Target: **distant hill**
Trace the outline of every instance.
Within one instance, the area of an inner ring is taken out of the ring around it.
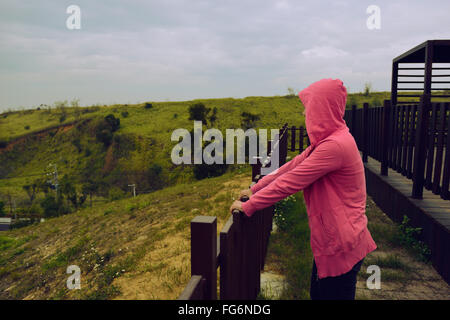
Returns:
[[[110,195],[120,197],[122,193],[130,191],[129,184],[137,184],[137,192],[148,192],[176,183],[194,181],[192,166],[174,166],[170,158],[171,151],[175,144],[170,138],[173,131],[178,128],[193,129],[193,121],[189,119],[189,107],[196,103],[203,103],[206,108],[216,109],[215,120],[211,125],[209,120],[206,127],[213,127],[225,131],[226,128],[241,128],[244,112],[256,115],[260,118],[253,125],[263,128],[277,128],[286,121],[302,126],[301,105],[297,97],[250,97],[243,99],[219,99],[197,100],[182,102],[170,102],[152,103],[150,108],[146,107],[149,103],[134,105],[119,105],[96,107],[30,110],[0,114],[0,140],[4,141],[0,153],[0,200],[8,201],[5,195],[9,194],[16,199],[16,206],[22,207],[27,205],[28,196],[22,187],[33,183],[37,178],[46,179],[45,173],[49,164],[57,166],[59,178],[68,175],[79,188],[89,178],[105,182],[97,197],[104,198]],[[120,120],[120,126],[113,134],[110,145],[106,145],[98,139],[96,131],[101,121],[110,114]],[[44,196],[40,192],[36,198]],[[65,120],[60,123],[63,114]]]

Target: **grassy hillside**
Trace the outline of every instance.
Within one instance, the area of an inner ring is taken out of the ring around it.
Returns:
[[[216,120],[213,125],[207,124],[223,131],[227,128],[241,128],[242,112],[247,112],[259,116],[256,126],[263,128],[277,128],[286,121],[299,125],[303,124],[300,99],[293,97],[251,97],[243,99],[216,99],[175,102],[153,103],[150,109],[145,108],[145,104],[133,105],[120,105],[104,107],[72,108],[45,110],[30,110],[4,114],[0,118],[0,139],[10,142],[6,148],[0,151],[0,199],[10,194],[26,205],[27,196],[21,186],[34,182],[36,177],[45,178],[44,173],[49,163],[56,164],[60,178],[66,174],[72,177],[80,184],[83,177],[98,175],[109,185],[116,185],[124,191],[129,190],[126,185],[136,183],[138,191],[151,191],[160,187],[193,180],[192,166],[174,166],[170,159],[170,153],[175,144],[169,139],[174,129],[180,128],[193,129],[193,121],[189,119],[188,107],[200,101],[208,108],[217,108]],[[95,127],[109,113],[120,119],[120,127],[114,134],[113,142],[107,148],[95,137]],[[75,122],[60,129],[54,127],[63,111],[66,115],[66,120],[58,125]],[[148,172],[154,168],[158,169],[159,186],[152,186],[155,180]]]
[[[73,213],[49,219],[44,222],[0,234],[0,298],[146,298],[175,298],[187,282],[189,275],[189,220],[199,214],[218,216],[219,229],[227,217],[232,195],[249,184],[250,170],[249,165],[231,166],[224,176],[197,181],[194,177],[192,165],[174,166],[170,159],[171,150],[176,143],[170,139],[173,130],[180,128],[193,129],[193,121],[189,119],[189,107],[200,102],[212,110],[216,108],[215,121],[208,121],[206,126],[221,129],[245,127],[243,112],[255,117],[256,121],[250,123],[257,128],[278,128],[285,123],[298,126],[303,125],[302,105],[296,96],[272,97],[249,97],[242,99],[214,99],[179,102],[163,102],[132,105],[118,105],[99,107],[68,107],[10,112],[0,115],[0,201],[4,201],[6,214],[11,210],[23,217],[32,214],[43,214],[43,202],[55,192],[38,188],[33,195],[22,187],[47,180],[54,167],[47,168],[50,163],[57,166],[60,189],[76,190],[75,198],[80,197],[81,190],[92,180],[99,181],[99,186],[93,195],[92,208],[87,200],[80,206],[70,205],[70,192],[65,195],[63,213]],[[82,290],[68,291],[65,285],[67,275],[64,269],[71,264],[79,265],[82,271]],[[121,124],[110,134],[109,143],[105,144],[98,134],[105,125],[105,117],[112,114]],[[376,104],[388,97],[388,93],[375,93],[367,97],[357,93],[349,97],[349,104],[361,104],[366,101]],[[132,198],[128,184],[136,184],[138,197]]]
[[[296,94],[287,96],[211,99],[176,102],[159,102],[123,105],[80,107],[69,107],[59,102],[55,108],[44,108],[2,113],[0,117],[0,201],[4,203],[6,213],[11,215],[15,214],[20,217],[56,215],[47,213],[41,204],[45,197],[55,194],[55,200],[50,199],[47,203],[58,202],[56,194],[52,193],[44,184],[53,177],[52,173],[57,167],[59,182],[65,177],[69,185],[66,190],[73,186],[75,197],[81,203],[76,205],[67,200],[70,196],[66,195],[63,205],[59,205],[58,214],[75,211],[79,207],[131,196],[132,190],[129,185],[136,185],[137,194],[146,193],[179,183],[187,183],[195,181],[192,165],[174,165],[170,158],[171,151],[176,143],[171,141],[171,133],[178,128],[193,129],[193,122],[190,118],[189,108],[196,103],[202,103],[211,110],[210,115],[215,112],[215,121],[208,120],[204,130],[210,127],[218,128],[224,133],[226,128],[245,128],[245,113],[257,119],[250,124],[256,128],[278,128],[287,121],[290,125],[304,125],[304,120],[301,114],[303,107]],[[377,105],[390,96],[388,92],[377,92],[366,96],[362,94],[351,94],[348,98],[348,105],[354,104],[361,106],[364,101]],[[106,118],[111,116],[120,120],[120,125],[111,135],[109,144],[106,144],[97,136]],[[235,170],[236,166],[229,166],[228,170]]]
[[[195,215],[208,215],[217,216],[219,232],[229,215],[228,209],[234,197],[238,196],[238,191],[249,186],[249,170],[243,174],[226,174],[220,177],[207,179],[191,184],[181,184],[134,198],[120,200],[99,205],[94,208],[86,208],[72,214],[50,219],[45,222],[0,234],[0,299],[99,299],[114,298],[137,299],[172,299],[178,296],[190,278],[190,237],[189,222]],[[81,290],[67,290],[66,285],[67,276],[66,271],[67,265],[77,264],[81,270]]]

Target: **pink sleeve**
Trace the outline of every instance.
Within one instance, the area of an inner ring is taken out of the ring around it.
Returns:
[[[311,146],[309,146],[299,155],[298,155],[290,161],[286,163],[281,167],[267,175],[260,180],[250,188],[253,194],[254,194],[268,185],[274,180],[278,177],[299,165],[310,153]]]
[[[279,176],[268,185],[255,194],[250,197],[250,199],[242,204],[243,210],[246,215],[250,216],[256,211],[268,207],[285,198],[307,187],[312,183],[326,174],[341,167],[343,155],[341,147],[334,141],[325,141],[317,146],[310,156],[305,159],[301,163],[290,170]]]

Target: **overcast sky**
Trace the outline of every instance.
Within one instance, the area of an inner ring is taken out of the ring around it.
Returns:
[[[428,39],[450,39],[450,0],[411,1],[401,0],[380,1],[350,0],[321,1],[291,0],[157,0],[141,1],[93,0],[49,1],[0,0],[0,110],[11,108],[36,106],[62,100],[80,99],[80,105],[120,103],[136,103],[146,101],[188,100],[198,98],[208,98],[285,95],[289,86],[299,91],[312,82],[327,77],[342,79],[351,92],[362,91],[365,82],[371,82],[374,90],[390,90],[391,59]],[[67,7],[73,4],[81,8],[81,30],[70,30],[66,27]],[[381,30],[369,30],[365,24],[369,16],[366,12],[368,5],[377,5],[381,10]]]

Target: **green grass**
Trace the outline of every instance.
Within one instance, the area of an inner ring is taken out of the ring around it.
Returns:
[[[228,209],[231,203],[231,197],[214,202],[214,196],[226,188],[236,195],[240,188],[238,184],[233,187],[228,183],[239,177],[249,181],[250,171],[248,167],[243,176],[231,171],[220,177],[206,179],[193,183],[176,185],[151,193],[84,208],[72,214],[50,219],[44,222],[19,229],[3,232],[0,236],[0,299],[22,299],[30,295],[35,298],[46,299],[109,299],[121,294],[121,287],[116,284],[116,279],[126,276],[127,280],[143,274],[154,282],[161,278],[170,286],[171,298],[175,298],[187,283],[190,270],[189,261],[189,230],[190,220],[197,215],[212,215],[218,217],[218,230],[229,216]],[[78,265],[82,272],[82,290],[65,290],[66,268],[72,264]],[[154,260],[147,257],[160,247],[165,248],[159,253],[165,256]],[[172,265],[172,260],[179,256],[183,256],[182,265]],[[182,239],[169,245],[164,243],[177,235]],[[158,298],[160,291],[154,290],[151,297]]]
[[[377,256],[373,257],[371,256],[366,259],[365,258],[364,265],[368,266],[371,265],[376,265],[380,267],[381,268],[386,268],[403,270],[404,271],[409,272],[411,269],[403,260],[396,255],[394,254],[387,254],[387,255],[383,257]]]
[[[77,258],[82,251],[86,246],[88,242],[88,238],[81,238],[74,246],[70,247],[63,252],[59,253],[54,256],[47,262],[42,265],[42,270],[45,272],[60,267],[69,265],[71,261]]]
[[[276,210],[275,221],[278,227],[278,231],[270,236],[269,253],[267,263],[273,262],[281,268],[280,273],[286,277],[287,284],[285,289],[282,293],[280,299],[292,300],[303,299],[309,299],[310,278],[312,266],[313,256],[310,247],[310,234],[306,210],[303,199],[302,193],[298,193],[280,202],[276,205]]]

